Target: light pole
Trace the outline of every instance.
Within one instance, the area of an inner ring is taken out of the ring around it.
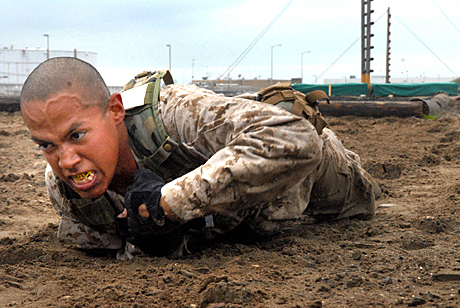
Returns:
[[[403,64],[406,71],[406,83],[408,83],[408,70],[406,65],[405,64],[405,58],[402,58],[401,60]]]
[[[47,37],[47,58],[48,60],[50,55],[49,52],[49,34],[44,34],[43,36]]]
[[[283,46],[280,44],[275,45],[271,46],[271,85],[273,85],[273,48],[279,46]]]
[[[304,51],[306,52],[302,52],[301,55],[301,81],[303,84],[303,54],[308,53],[310,53],[310,51]]]
[[[192,59],[192,81],[193,83],[194,75],[194,64],[196,60],[197,59]]]
[[[169,45],[165,45],[169,48],[169,69],[171,72],[171,45],[167,44]]]

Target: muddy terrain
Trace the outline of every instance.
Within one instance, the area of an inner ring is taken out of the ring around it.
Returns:
[[[294,222],[291,229],[270,238],[229,237],[212,244],[201,252],[177,259],[161,258],[139,255],[129,261],[120,261],[110,254],[91,255],[57,240],[55,236],[59,219],[47,198],[44,181],[45,160],[29,137],[19,112],[0,112],[0,307],[124,307],[128,308],[157,307],[370,307],[460,307],[460,118],[453,100],[448,113],[429,118],[361,118],[355,117],[327,118],[330,126],[348,148],[360,154],[364,166],[377,180],[383,190],[375,218],[368,221],[350,220],[318,223],[307,217]]]

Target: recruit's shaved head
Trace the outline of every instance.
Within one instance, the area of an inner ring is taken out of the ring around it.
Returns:
[[[21,96],[21,108],[28,102],[33,101],[46,101],[52,96],[63,91],[68,91],[72,93],[78,93],[88,105],[99,105],[104,109],[107,105],[110,93],[103,79],[99,73],[93,66],[86,62],[76,58],[66,57],[59,57],[57,58],[52,58],[42,63],[34,69],[25,82],[22,89]]]

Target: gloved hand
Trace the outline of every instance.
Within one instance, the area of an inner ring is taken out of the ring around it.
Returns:
[[[160,205],[161,189],[165,184],[164,180],[153,172],[147,169],[139,169],[135,171],[134,184],[128,187],[125,197],[125,205],[127,212],[127,218],[117,218],[117,226],[120,233],[127,241],[141,248],[151,239],[169,232],[178,225],[166,219],[163,209]],[[144,203],[148,213],[148,217],[143,217],[139,215],[139,207]]]

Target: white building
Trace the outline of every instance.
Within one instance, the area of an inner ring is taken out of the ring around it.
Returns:
[[[0,95],[15,96],[19,95],[23,84],[27,77],[35,67],[47,59],[48,55],[47,49],[36,48],[32,49],[27,48],[21,49],[16,49],[4,47],[0,51]],[[74,51],[53,50],[49,50],[49,57],[61,57],[65,56],[70,57],[76,57],[85,61],[95,66],[97,65],[97,53],[93,52],[72,50]]]

